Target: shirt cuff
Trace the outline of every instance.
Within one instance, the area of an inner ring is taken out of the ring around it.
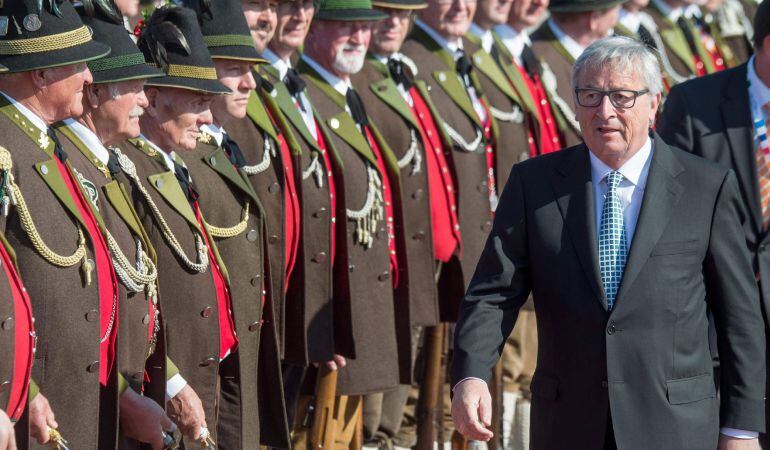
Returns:
[[[464,378],[455,384],[452,389],[452,392],[462,383],[468,380],[477,380],[482,382],[486,384],[487,383],[483,380],[477,377],[467,377],[465,378]]]
[[[166,387],[166,396],[168,399],[173,398],[187,385],[187,381],[179,374],[177,373],[170,378],[167,382]]]
[[[725,427],[720,428],[720,433],[726,436],[732,437],[740,439],[754,439],[758,438],[759,433],[755,431],[749,431]]]

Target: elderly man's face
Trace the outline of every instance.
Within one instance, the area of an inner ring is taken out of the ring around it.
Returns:
[[[246,114],[246,108],[251,91],[256,88],[256,83],[251,71],[251,63],[246,61],[233,60],[227,59],[214,59],[214,62],[219,82],[229,88],[233,94],[222,95],[216,96],[213,100],[211,108],[214,115],[214,119],[219,123],[227,119],[225,115],[240,119],[244,118]]]
[[[275,48],[283,51],[292,52],[298,49],[302,45],[309,30],[312,19],[315,11],[312,0],[294,0],[279,3],[277,7],[277,24],[275,33],[270,44],[271,48]]]
[[[371,37],[372,25],[370,21],[352,21],[318,20],[313,23],[305,48],[308,54],[321,65],[336,75],[343,78],[358,72],[362,68]]]
[[[104,145],[112,145],[129,138],[137,137],[140,133],[139,119],[148,105],[148,101],[144,91],[145,80],[132,80],[115,83],[90,85],[86,89],[86,100],[89,105],[96,132]]]
[[[376,54],[386,56],[395,53],[399,51],[409,31],[412,14],[411,10],[375,7],[389,16],[387,18],[377,22],[374,26],[372,31],[371,50]]]
[[[598,38],[596,39],[607,37],[613,28],[617,25],[619,18],[619,13],[621,8],[620,4],[613,7],[602,11],[594,12],[592,21],[593,33]]]
[[[272,38],[277,24],[277,17],[276,12],[277,4],[277,0],[240,0],[246,20],[257,51],[262,53]]]
[[[615,107],[608,96],[604,96],[600,104],[595,107],[576,106],[576,114],[586,145],[597,157],[611,167],[618,168],[639,150],[648,137],[648,131],[654,120],[660,100],[660,94],[655,95],[645,94],[637,97],[632,108],[624,108]],[[638,71],[617,72],[610,63],[599,69],[586,69],[576,80],[577,88],[589,88],[603,90],[622,89],[640,91],[648,88]]]
[[[39,74],[41,97],[52,112],[51,120],[56,121],[80,116],[84,113],[82,103],[84,86],[91,84],[93,78],[85,63],[39,70]]]
[[[436,31],[444,37],[453,38],[462,37],[468,30],[473,19],[477,7],[476,0],[428,0],[428,7],[419,13],[420,19],[424,21],[429,27]]]
[[[213,122],[210,108],[214,95],[185,89],[173,88],[162,88],[150,87],[146,92],[149,102],[147,110],[147,120],[154,120],[163,136],[155,137],[155,141],[165,150],[191,150],[195,149],[200,127]]]
[[[546,11],[549,4],[549,0],[513,0],[508,20],[508,23],[520,31],[525,28],[533,27],[539,23],[544,12]]]
[[[493,26],[505,23],[507,21],[513,0],[478,0],[478,8],[475,19],[476,23],[483,26],[488,23]]]

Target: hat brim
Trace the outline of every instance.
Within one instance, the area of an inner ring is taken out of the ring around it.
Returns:
[[[575,4],[575,3],[560,5],[549,5],[549,11],[559,13],[581,13],[585,12],[605,10],[624,3],[629,0],[617,0],[603,1],[597,1],[586,3],[581,3]]]
[[[428,7],[428,3],[420,1],[412,2],[407,1],[399,2],[377,1],[372,1],[372,6],[383,8],[403,10],[420,10]]]
[[[147,64],[137,65],[117,68],[100,71],[91,71],[94,84],[109,83],[114,83],[133,80],[156,78],[164,76],[162,71],[153,68]]]
[[[326,20],[349,21],[375,21],[384,19],[388,17],[387,14],[377,10],[362,8],[350,8],[352,9],[318,10],[314,15],[314,20]]]
[[[24,72],[34,70],[58,67],[86,62],[109,55],[111,49],[108,45],[92,40],[85,43],[63,49],[34,53],[28,53],[20,55],[7,55],[0,58],[0,64],[8,68],[8,72],[13,73]]]
[[[189,90],[206,93],[217,94],[232,94],[231,90],[216,80],[180,77],[164,76],[157,78],[152,78],[147,81],[146,86],[169,87]]]
[[[210,47],[208,48],[212,59],[229,59],[247,61],[256,64],[260,64],[268,62],[252,47],[248,47],[238,45],[240,46],[230,46]]]

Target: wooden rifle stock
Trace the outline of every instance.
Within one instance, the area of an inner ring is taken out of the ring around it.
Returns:
[[[439,415],[443,401],[443,360],[445,325],[439,324],[433,327],[429,327],[425,329],[424,353],[425,357],[425,370],[423,380],[420,389],[417,407],[417,439],[416,450],[432,450],[440,432],[443,417]]]
[[[334,411],[336,395],[336,389],[338,374],[337,370],[330,370],[325,364],[321,364],[318,371],[315,394],[315,408],[310,438],[313,450],[332,450],[335,439],[335,430]]]

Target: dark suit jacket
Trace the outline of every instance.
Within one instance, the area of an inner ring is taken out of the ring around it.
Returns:
[[[593,189],[588,151],[584,144],[515,165],[498,209],[495,224],[462,307],[456,331],[453,383],[471,375],[487,380],[521,307],[532,290],[537,317],[539,338],[538,366],[532,381],[531,443],[533,449],[602,449],[610,415],[618,449],[715,449],[720,426],[759,431],[764,430],[764,338],[756,287],[740,227],[745,217],[734,173],[669,146],[656,136],[645,193],[623,277],[613,311],[608,311],[599,272]],[[721,405],[716,397],[708,339],[707,308],[714,312],[722,358]]]
[[[768,234],[762,231],[762,220],[753,135],[753,127],[748,93],[747,64],[710,76],[689,81],[672,89],[658,124],[658,129],[664,140],[671,144],[729,168],[736,172],[743,205],[749,216],[743,227],[746,242],[751,253],[754,271],[759,274],[763,313],[768,317],[770,301],[770,253],[766,248],[769,242]],[[704,91],[713,95],[703,96]]]

